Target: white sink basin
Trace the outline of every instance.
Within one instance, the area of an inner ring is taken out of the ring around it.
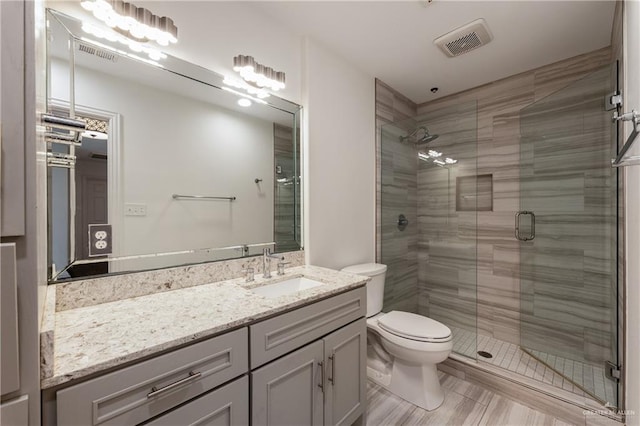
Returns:
[[[253,292],[259,295],[269,298],[276,298],[282,296],[291,294],[323,285],[323,283],[303,277],[298,277],[283,281],[250,289]]]

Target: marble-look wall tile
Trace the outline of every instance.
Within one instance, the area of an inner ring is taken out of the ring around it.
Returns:
[[[412,146],[400,142],[399,137],[416,126],[412,118],[416,115],[416,104],[381,81],[376,79],[376,130],[377,204],[376,255],[377,261],[388,265],[384,302],[384,310],[398,309],[413,312],[417,312],[417,247],[418,235],[417,231],[416,154]],[[397,225],[399,213],[407,217],[409,225],[401,231]]]
[[[295,231],[295,236],[299,237],[301,224],[298,205],[296,207],[296,194],[299,202],[299,194],[294,193],[298,186],[293,183],[297,182],[294,157],[293,131],[292,127],[274,123],[274,170],[276,174],[274,181],[274,232],[275,252],[281,252],[291,251],[299,249],[300,245],[295,239],[291,231]],[[299,134],[295,140],[299,141]]]
[[[613,240],[605,225],[609,219],[602,207],[611,205],[611,176],[605,164],[610,154],[608,128],[601,110],[601,93],[607,85],[604,66],[611,62],[611,49],[605,48],[418,106],[416,121],[431,128],[445,125],[434,133],[455,133],[456,122],[443,122],[443,111],[473,100],[477,100],[477,130],[475,148],[467,147],[468,152],[477,159],[476,170],[468,166],[464,173],[491,174],[493,182],[493,209],[470,218],[447,212],[446,198],[452,195],[449,181],[433,173],[418,171],[418,187],[421,259],[429,264],[420,266],[420,311],[456,326],[461,322],[455,312],[465,315],[473,312],[454,289],[466,287],[464,281],[456,282],[462,258],[432,243],[433,238],[456,242],[477,237],[477,324],[479,332],[518,345],[522,326],[536,344],[545,342],[545,333],[559,345],[564,341],[569,351],[584,355],[590,360],[600,359],[609,341],[603,330],[611,328],[610,310],[602,304],[613,261],[602,244]],[[514,234],[515,212],[534,206],[537,216],[536,250],[523,252]],[[521,271],[527,279],[524,284],[519,281]],[[583,84],[571,84],[587,76]],[[521,260],[525,261],[525,270],[520,269]],[[527,194],[524,206],[521,197],[523,193]],[[547,316],[555,321],[539,321]],[[548,96],[562,89],[561,95]],[[601,74],[591,74],[600,68]],[[561,314],[554,313],[564,307]]]
[[[539,100],[567,86],[573,82],[583,77],[589,72],[611,63],[612,52],[611,47],[606,47],[595,51],[581,55],[562,61],[542,67],[534,71],[535,79],[535,101]]]

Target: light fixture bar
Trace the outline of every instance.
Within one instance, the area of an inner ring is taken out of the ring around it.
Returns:
[[[96,18],[104,22],[111,28],[117,31],[126,33],[138,41],[154,41],[162,46],[167,46],[171,43],[177,43],[177,28],[172,19],[167,17],[159,17],[148,10],[120,0],[82,0],[81,4],[83,8],[93,13]]]
[[[259,87],[265,87],[275,91],[285,88],[285,72],[276,71],[272,68],[268,67],[257,62],[255,60],[252,56],[244,55],[238,55],[233,58],[233,67],[234,71],[238,72],[244,80]]]

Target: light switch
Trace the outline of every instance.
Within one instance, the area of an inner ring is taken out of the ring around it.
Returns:
[[[125,204],[125,216],[146,216],[147,214],[147,206],[146,204],[136,203],[129,203]]]

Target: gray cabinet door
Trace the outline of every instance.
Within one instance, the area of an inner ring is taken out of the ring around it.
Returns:
[[[0,1],[0,49],[1,63],[0,76],[1,81],[0,104],[0,162],[0,236],[25,236],[25,101],[24,32],[25,4],[21,1]]]
[[[145,424],[145,426],[174,426],[178,425],[201,426],[244,426],[249,424],[248,376],[244,376],[218,389],[196,399],[176,409]]]
[[[252,372],[252,425],[257,426],[267,425],[274,426],[290,426],[313,425],[319,426],[323,424],[323,395],[321,387],[323,383],[323,341],[317,341]]]
[[[338,330],[324,338],[324,344],[326,375],[325,425],[351,425],[358,417],[364,413],[366,405],[366,320],[363,318]]]
[[[20,390],[19,363],[19,346],[18,323],[17,292],[16,257],[16,245],[12,243],[2,243],[0,247],[0,298],[2,317],[0,324],[0,346],[2,350],[0,354],[0,390],[2,395]]]

